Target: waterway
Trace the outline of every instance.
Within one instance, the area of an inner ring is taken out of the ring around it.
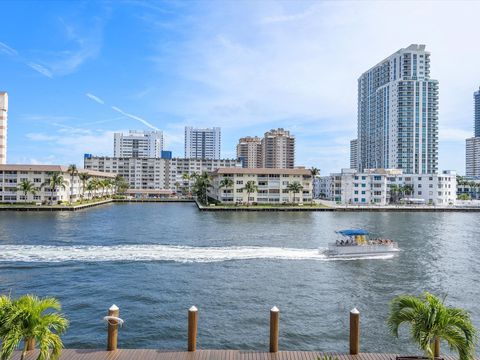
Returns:
[[[39,213],[0,212],[0,293],[10,293],[14,296],[31,293],[58,297],[71,324],[63,340],[67,348],[101,348],[105,347],[106,329],[102,319],[111,303],[118,305],[125,323],[119,334],[119,347],[184,349],[186,345],[186,313],[191,304],[199,308],[199,347],[268,350],[269,309],[275,305],[281,310],[280,349],[297,350],[348,351],[348,312],[355,307],[361,312],[362,352],[416,352],[408,337],[408,328],[403,329],[398,340],[390,335],[386,323],[389,301],[396,295],[406,293],[419,294],[425,290],[445,297],[448,304],[470,310],[475,326],[480,327],[480,246],[479,215],[474,213],[356,213],[327,212],[323,213],[273,212],[199,212],[193,204],[111,204],[75,212]],[[402,251],[394,258],[351,260],[330,260],[317,251],[336,239],[335,231],[343,228],[364,228],[376,235],[397,240]]]

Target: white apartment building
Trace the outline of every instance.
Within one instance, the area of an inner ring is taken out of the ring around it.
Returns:
[[[367,170],[361,173],[351,169],[342,169],[342,173],[334,173],[329,176],[320,177],[320,197],[329,200],[335,201],[338,203],[350,205],[369,205],[373,204],[382,205],[386,205],[392,203],[395,195],[392,190],[395,185],[400,186],[409,186],[412,190],[398,195],[406,201],[413,203],[439,205],[446,205],[455,204],[457,190],[456,173],[451,171],[445,171],[440,174],[403,174],[402,170],[392,169],[379,169]]]
[[[257,203],[261,204],[272,203],[291,203],[295,200],[296,203],[308,202],[312,200],[312,176],[309,169],[280,169],[258,168],[254,169],[238,168],[221,168],[212,173],[213,180],[212,186],[209,190],[209,196],[223,203]],[[294,194],[288,190],[288,185],[294,182],[299,182],[303,188],[300,193]],[[258,188],[258,192],[247,194],[244,188],[248,181],[253,181]],[[233,180],[233,187],[229,188],[225,188],[220,186],[221,181],[225,178],[229,178]]]
[[[206,128],[195,128],[187,126],[185,128],[185,158],[206,159],[221,159],[221,131],[220,127]]]
[[[8,94],[5,92],[0,92],[0,164],[6,164],[7,160],[7,134],[8,104]]]
[[[73,201],[77,200],[81,197],[83,189],[82,184],[78,176],[71,178],[67,171],[68,167],[56,165],[0,165],[0,202],[8,203],[25,202],[49,202]],[[54,191],[47,186],[42,186],[50,177],[52,172],[58,172],[63,176],[65,183],[64,187],[57,187]],[[23,180],[29,181],[35,185],[36,190],[36,194],[29,193],[25,196],[18,188]],[[114,179],[115,175],[80,169],[79,172],[85,172],[92,176],[92,178],[107,179]],[[108,189],[99,189],[87,196],[99,196],[102,194],[113,194],[114,188]]]
[[[114,157],[150,158],[160,158],[164,147],[163,131],[142,131],[130,130],[128,135],[121,133],[114,133]]]
[[[252,137],[248,136],[239,139],[239,143],[237,145],[237,158],[241,160],[243,168],[261,168],[263,159],[262,152],[262,139],[256,136]]]
[[[295,137],[288,131],[281,128],[277,129],[273,129],[265,133],[262,142],[262,158],[263,156],[262,167],[265,168],[292,169],[295,167]]]
[[[163,189],[178,190],[178,186],[185,186],[192,185],[193,179],[188,181],[182,178],[186,172],[190,177],[194,174],[200,174],[204,172],[212,172],[221,167],[241,167],[241,163],[234,159],[191,159],[175,158],[171,159],[151,158],[133,158],[101,157],[85,156],[84,161],[84,168],[101,172],[111,173],[120,175],[130,184],[130,189],[143,190],[159,190]]]
[[[430,79],[430,54],[425,49],[425,45],[412,44],[406,48],[399,50],[362,74],[358,81],[358,170],[377,168],[402,169],[404,173],[415,174],[433,174],[438,172],[438,81]]]

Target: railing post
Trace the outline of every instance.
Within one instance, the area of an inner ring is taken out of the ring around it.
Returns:
[[[192,352],[196,351],[197,325],[198,321],[198,309],[194,306],[192,306],[188,311],[188,351]]]
[[[108,330],[107,345],[107,349],[108,351],[112,351],[117,350],[118,330],[119,325],[118,321],[114,320],[108,320]],[[114,304],[109,308],[108,312],[108,316],[117,317],[118,319],[119,315],[119,308]]]
[[[350,355],[355,355],[359,354],[360,348],[360,315],[359,311],[355,308],[354,309],[350,311]]]
[[[278,352],[279,338],[279,313],[280,313],[279,309],[275,306],[270,310],[270,352],[274,353]]]

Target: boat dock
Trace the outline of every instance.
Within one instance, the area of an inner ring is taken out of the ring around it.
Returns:
[[[233,350],[198,350],[194,352],[182,351],[172,351],[149,349],[121,349],[114,351],[64,349],[59,360],[314,360],[321,359],[325,356],[331,356],[340,360],[395,360],[398,354],[376,353],[361,353],[357,355],[309,351],[280,351],[276,353]],[[38,355],[38,350],[28,352],[24,360],[35,360]],[[20,360],[21,351],[14,354],[12,360]],[[457,358],[450,356],[441,356],[445,360],[457,360]]]

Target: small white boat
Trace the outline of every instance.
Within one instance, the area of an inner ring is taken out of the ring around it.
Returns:
[[[370,257],[390,255],[394,255],[399,252],[398,244],[394,241],[389,239],[368,239],[368,233],[366,230],[358,229],[346,230],[337,231],[338,234],[342,235],[342,239],[338,240],[334,243],[329,244],[327,249],[322,252],[327,256],[333,258],[353,258]]]

